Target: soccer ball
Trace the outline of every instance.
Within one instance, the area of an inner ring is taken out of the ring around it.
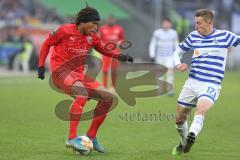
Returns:
[[[91,140],[92,139],[90,139],[86,136],[79,136],[80,140],[81,138],[81,144],[88,150],[84,151],[81,151],[80,154],[85,155],[85,156],[90,154],[93,150],[93,144]]]

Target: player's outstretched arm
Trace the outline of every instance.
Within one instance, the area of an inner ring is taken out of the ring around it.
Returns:
[[[39,56],[38,71],[38,78],[39,78],[43,80],[45,77],[45,67],[44,69],[45,62],[51,46],[52,46],[58,43],[62,36],[64,36],[63,27],[59,27],[58,29],[49,34],[48,38],[44,41],[41,47]]]
[[[132,57],[128,55],[123,53],[117,54],[112,53],[111,51],[107,51],[102,44],[99,38],[97,37],[93,37],[96,38],[96,42],[93,47],[94,47],[94,49],[98,51],[101,54],[106,56],[115,58],[119,60],[119,61],[126,62],[133,62],[133,57]]]

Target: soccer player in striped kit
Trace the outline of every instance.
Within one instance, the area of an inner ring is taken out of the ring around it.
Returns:
[[[175,65],[178,70],[183,71],[187,70],[187,64],[181,63],[180,58],[182,53],[183,54],[191,49],[195,50],[192,57],[191,68],[189,73],[189,77],[186,81],[179,96],[177,105],[176,114],[176,127],[181,140],[180,144],[174,148],[172,154],[175,155],[189,152],[191,148],[195,141],[196,137],[202,129],[205,115],[212,107],[218,98],[220,91],[221,87],[221,83],[223,79],[224,75],[228,48],[232,46],[237,47],[240,42],[240,37],[227,30],[218,30],[213,27],[214,19],[214,11],[207,9],[200,9],[195,12],[195,31],[191,32],[186,38],[179,46],[176,50],[174,54],[174,59]],[[188,130],[187,117],[192,108],[195,108],[195,115],[192,124]]]
[[[166,74],[166,81],[171,84],[173,85],[174,83],[174,67],[173,54],[175,50],[179,43],[178,36],[177,32],[173,29],[171,27],[171,20],[168,18],[164,18],[162,22],[162,28],[158,29],[155,31],[154,32],[151,41],[149,49],[149,52],[151,60],[159,64],[163,65],[168,68],[168,70]],[[169,94],[172,95],[173,95],[173,91]],[[157,71],[160,72],[160,71],[161,70]],[[162,88],[161,88],[159,89],[164,89]]]

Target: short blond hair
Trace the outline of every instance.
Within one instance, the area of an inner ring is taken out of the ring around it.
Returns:
[[[215,17],[214,13],[215,12],[209,9],[198,9],[200,10],[196,10],[195,15],[195,17],[203,17],[203,18],[205,21],[210,20],[213,22]]]

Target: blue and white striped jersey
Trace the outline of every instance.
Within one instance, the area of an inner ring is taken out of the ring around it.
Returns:
[[[173,53],[176,48],[178,45],[179,44],[177,32],[175,30],[171,29],[170,29],[166,31],[162,29],[157,29],[159,30],[154,31],[151,41],[149,49],[149,53],[151,58],[155,58],[157,59],[159,58],[173,56]]]
[[[201,35],[196,31],[191,32],[182,43],[179,44],[179,46],[183,52],[186,52],[192,49],[194,50],[193,57],[192,55],[191,69],[189,73],[189,77],[196,80],[204,82],[212,83],[213,84],[220,85],[223,79],[225,70],[226,61],[228,50],[228,48],[232,46],[236,47],[240,42],[240,36],[238,36],[229,31],[225,30],[217,30],[215,28],[211,34],[207,36],[203,36]]]

